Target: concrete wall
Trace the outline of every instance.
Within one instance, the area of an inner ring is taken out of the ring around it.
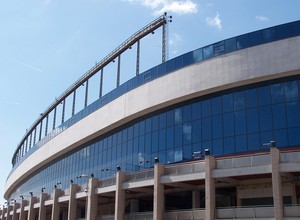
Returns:
[[[213,92],[251,83],[267,80],[300,73],[300,37],[295,37],[234,52],[198,63],[179,70],[150,82],[127,93],[88,116],[66,130],[37,150],[24,161],[7,179],[5,197],[6,198],[19,183],[33,172],[50,162],[54,159],[92,139],[133,119],[158,109],[186,100]]]

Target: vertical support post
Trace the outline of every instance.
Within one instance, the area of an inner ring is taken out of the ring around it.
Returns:
[[[19,220],[25,220],[26,219],[25,210],[24,211],[25,206],[27,203],[27,201],[22,199],[21,204],[19,218]]]
[[[12,220],[18,220],[19,218],[18,219],[17,209],[20,208],[20,203],[14,203],[13,208]]]
[[[86,84],[85,97],[84,108],[87,107],[88,99],[88,89],[89,81],[87,78]]]
[[[62,117],[61,124],[63,124],[64,123],[65,111],[66,98],[65,100],[64,98],[63,103],[62,113]]]
[[[57,105],[54,109],[53,122],[52,130],[54,130],[56,125],[56,119]]]
[[[154,185],[153,212],[153,220],[163,220],[164,218],[165,201],[164,196],[164,185],[160,183],[160,179],[161,177],[164,173],[164,166],[160,164],[156,163],[154,166]]]
[[[53,199],[52,212],[51,220],[55,220],[59,219],[60,209],[60,205],[58,201],[58,199],[61,194],[61,189],[54,189],[53,195]]]
[[[30,141],[29,148],[32,148],[32,132],[30,135]]]
[[[45,137],[47,135],[48,129],[49,113],[48,115],[47,113],[46,120],[45,133]]]
[[[136,76],[140,75],[139,74],[140,59],[140,40],[138,40],[137,43],[137,50],[136,65]]]
[[[162,27],[162,62],[163,64],[166,60],[166,23],[164,23]]]
[[[37,133],[36,135],[37,131],[37,127],[35,127],[34,132],[34,137],[33,144],[37,143],[36,142],[36,137]]]
[[[118,171],[116,175],[116,185],[115,208],[115,214],[114,219],[117,220],[123,220],[124,213],[125,209],[125,190],[122,189],[122,184],[125,180],[125,173],[121,172],[123,171]]]
[[[75,195],[76,197],[77,188],[78,190],[78,185],[76,184],[71,184],[70,187],[69,206],[68,204],[68,220],[76,220],[77,218],[76,214],[77,212],[77,201]]]
[[[28,215],[28,219],[35,219],[35,215],[34,204],[36,201],[36,197],[31,196],[29,200],[29,206]]]
[[[96,193],[95,192],[96,187],[97,189],[98,184],[98,180],[95,178],[90,178],[88,183],[87,200],[88,198],[87,205],[87,220],[96,220],[97,214],[97,210],[98,204],[97,197],[98,197]]]
[[[274,215],[276,220],[282,220],[283,218],[283,205],[282,190],[282,186],[280,172],[279,168],[280,158],[280,153],[278,149],[274,147],[271,147],[270,150],[271,159],[272,171],[272,187],[273,191],[274,207]]]
[[[12,215],[10,214],[13,209],[13,206],[12,205],[8,205],[7,210],[7,215],[6,220],[12,220]]]
[[[47,198],[47,194],[45,193],[41,193],[40,198],[40,203],[39,214],[38,219],[41,220],[47,219],[46,218],[46,207],[44,203]]]
[[[40,127],[39,138],[39,142],[41,140],[42,136],[42,135],[43,121],[43,119],[40,123]]]
[[[118,58],[118,62],[117,77],[117,81],[116,86],[117,88],[120,84],[120,67],[121,63],[120,65],[121,59],[121,55],[119,55]]]
[[[208,220],[214,220],[214,216],[216,203],[215,198],[215,181],[213,177],[212,176],[212,172],[215,167],[215,158],[209,155],[206,155],[205,158],[205,219]]]
[[[76,96],[76,88],[73,93],[73,98],[72,111],[72,116],[74,116],[75,112]]]
[[[99,94],[99,98],[103,97],[102,96],[103,84],[103,76],[104,70],[102,67],[100,75],[100,83]]]
[[[5,215],[7,212],[7,208],[3,208],[2,213],[2,219],[0,220],[6,220]]]
[[[193,190],[192,193],[192,203],[193,209],[201,208],[200,207],[200,191],[198,190]]]

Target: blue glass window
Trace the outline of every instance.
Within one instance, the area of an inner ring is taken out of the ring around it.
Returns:
[[[285,104],[277,104],[272,106],[273,120],[273,125],[274,129],[279,129],[286,128],[286,117]]]
[[[275,130],[274,133],[274,139],[276,143],[276,147],[279,147],[288,146],[287,130],[285,129],[283,130]]]
[[[288,126],[289,127],[291,127],[300,126],[300,106],[299,101],[297,102],[292,102],[286,103],[287,120]]]
[[[192,139],[193,143],[196,143],[201,141],[201,121],[199,120],[195,121],[193,121],[192,124]]]
[[[235,112],[234,113],[235,130],[235,134],[237,135],[244,134],[246,133],[246,115],[245,111],[237,111]]]
[[[262,43],[262,32],[260,31],[255,31],[257,32],[253,32],[249,34],[249,46],[254,46],[258,45]]]
[[[224,95],[223,98],[223,111],[224,113],[228,112],[232,112],[233,110],[233,95],[231,94],[226,94],[228,95]]]
[[[245,108],[245,99],[244,92],[237,92],[235,93],[234,94],[234,110],[240,110]]]
[[[212,101],[212,114],[214,115],[221,114],[222,112],[222,101],[221,97],[215,97],[217,98],[213,98]]]
[[[157,71],[159,77],[160,76],[161,76],[165,74],[166,72],[166,63],[163,63],[159,65],[158,68],[158,73]]]
[[[174,60],[174,70],[176,70],[183,67],[183,56],[178,56],[180,57],[176,57]]]
[[[196,119],[200,119],[201,117],[201,106],[200,102],[198,102],[193,104],[192,105],[192,116],[193,120]]]
[[[191,105],[187,105],[182,108],[183,123],[191,121]]]
[[[174,69],[174,59],[167,61],[166,64],[166,73],[172,72]]]
[[[290,24],[290,32],[292,37],[295,36],[299,36],[300,34],[300,21],[296,21],[298,22],[294,22]]]
[[[215,115],[212,119],[212,125],[213,139],[217,139],[222,137],[223,135],[223,123],[222,116],[220,115],[216,116]]]
[[[288,135],[289,145],[292,146],[299,146],[300,140],[300,128],[298,127],[296,128],[294,128],[288,129]]]
[[[221,55],[225,53],[225,48],[224,41],[220,41],[222,42],[215,43],[213,46],[213,50],[214,50],[213,52],[215,57],[216,56]]]
[[[270,106],[265,106],[267,107],[261,107],[259,110],[260,126],[260,130],[262,131],[271,130],[273,126],[272,119],[272,110]]]
[[[194,63],[199,62],[203,60],[202,48],[201,48],[199,49],[198,49],[194,51],[193,52],[193,59]]]
[[[211,116],[211,100],[209,99],[210,100],[206,100],[202,102],[202,117],[207,117]]]
[[[159,149],[162,150],[160,149],[165,149],[166,147],[166,129],[163,129],[159,131]]]
[[[173,111],[168,111],[167,114],[167,126],[171,126],[174,125],[174,121],[175,123],[174,119],[175,119],[174,115],[174,111],[172,110]]]
[[[236,151],[239,152],[243,152],[247,150],[247,139],[246,135],[240,135],[235,137]]]
[[[276,27],[275,26],[276,35],[276,39],[279,40],[287,38],[290,36],[290,32],[289,25],[281,25]]]
[[[271,104],[271,97],[270,88],[271,87],[268,86],[264,87],[258,88],[258,92],[259,104],[260,106],[265,105]]]
[[[210,118],[206,118],[202,119],[202,140],[205,141],[210,140],[212,135],[211,132],[211,126],[212,128],[211,122],[211,118],[209,117]]]
[[[246,35],[242,35],[237,37],[236,38],[237,49],[243,49],[249,47],[249,38],[247,34]]]
[[[163,113],[159,115],[159,129],[167,128],[166,127],[166,113]]]
[[[190,52],[183,55],[183,66],[186,66],[192,64],[194,62],[193,57],[193,52]]]
[[[259,125],[258,121],[259,123],[258,113],[258,109],[254,108],[255,109],[248,109],[246,113],[247,115],[247,131],[248,133],[257,132],[259,129]]]
[[[288,101],[295,101],[299,100],[299,94],[297,81],[290,81],[292,82],[288,82],[284,83],[285,96],[285,100]]]
[[[151,144],[152,148],[152,153],[155,152],[157,152],[159,148],[159,136],[158,131],[156,131],[152,133],[152,140]]]
[[[215,139],[214,141],[213,139],[212,147],[213,145],[212,149],[213,147],[213,155],[222,155],[223,153],[224,148],[223,145],[223,140],[221,139]]]
[[[224,128],[223,129],[224,133],[224,137],[233,136],[234,134],[234,122],[233,113],[226,113],[228,114],[224,114],[223,119],[223,124]]]
[[[253,150],[259,150],[261,148],[261,144],[259,138],[259,134],[257,133],[253,133],[255,134],[249,134],[248,137],[248,150],[252,151]]]
[[[235,146],[234,137],[227,137],[229,138],[224,138],[224,154],[231,154],[229,153],[234,152]]]
[[[175,124],[179,124],[183,122],[182,113],[182,108],[178,108],[174,110],[175,122]]]
[[[174,146],[174,127],[171,127],[167,128],[167,146],[168,148]]]
[[[231,52],[236,51],[236,45],[237,47],[236,38],[231,38],[226,40],[225,41],[225,49],[227,53]]]
[[[258,104],[257,97],[257,91],[256,89],[252,89],[250,90],[246,90],[245,94],[246,96],[246,107],[249,108],[257,107],[257,102]]]
[[[203,48],[203,59],[205,60],[213,57],[213,45],[209,45],[211,46],[207,46]]]
[[[190,122],[186,122],[188,123],[184,123],[183,126],[183,145],[187,145],[191,144],[192,138],[192,126]]]
[[[275,28],[268,28],[270,29],[266,29],[262,31],[263,41],[265,43],[273,41],[277,38],[274,37],[276,37],[275,32]]]
[[[284,102],[285,95],[284,92],[284,88],[282,83],[278,83],[278,84],[271,85],[271,89],[272,103],[279,103]]]

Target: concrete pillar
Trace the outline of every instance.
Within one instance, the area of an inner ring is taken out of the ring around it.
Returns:
[[[2,220],[2,214],[3,210],[1,208],[0,210],[0,220]]]
[[[153,220],[163,220],[164,218],[165,203],[164,192],[164,185],[160,183],[160,177],[164,175],[164,166],[160,164],[156,163],[154,166],[154,189],[153,208]]]
[[[2,215],[2,220],[6,220],[5,214],[7,213],[7,208],[3,208]]]
[[[6,219],[8,220],[12,220],[12,215],[10,214],[13,209],[13,206],[12,205],[8,205],[7,210],[7,215]]]
[[[53,196],[52,214],[51,218],[52,220],[56,220],[59,219],[60,211],[60,205],[58,201],[59,196],[63,193],[62,192],[61,189],[54,189]]]
[[[98,186],[98,180],[95,178],[90,178],[88,183],[87,200],[87,212],[86,210],[87,216],[87,220],[96,220],[97,214],[98,203],[97,198],[98,200],[98,196],[95,192],[95,190]]]
[[[44,193],[41,193],[40,198],[40,203],[39,214],[38,218],[39,220],[43,220],[46,219],[46,206],[44,204],[45,200],[48,198],[48,194]]]
[[[205,157],[205,220],[213,220],[214,218],[216,202],[215,195],[215,180],[212,176],[212,172],[215,167],[215,158],[211,156],[207,155]]]
[[[192,193],[192,208],[195,209],[200,208],[200,191],[198,190],[193,190]]]
[[[12,220],[18,220],[17,208],[18,210],[20,207],[20,203],[14,203],[13,208]]]
[[[26,214],[24,208],[26,206],[27,202],[26,200],[22,200],[21,202],[20,209],[19,220],[25,220],[26,218]]]
[[[37,198],[32,196],[31,196],[29,200],[29,204],[28,217],[28,218],[26,219],[31,220],[35,219],[35,213],[34,206],[33,208],[35,201],[36,203]]]
[[[276,220],[283,220],[283,205],[282,188],[281,177],[279,169],[280,157],[280,153],[278,149],[274,147],[271,147],[270,150],[271,159],[272,173],[272,185],[273,191],[274,211],[274,215]]]
[[[68,208],[68,220],[76,220],[77,218],[77,206],[76,193],[78,190],[78,185],[76,184],[71,184],[70,187],[69,203]]]
[[[118,171],[116,175],[116,180],[115,205],[115,214],[114,219],[117,220],[123,220],[125,208],[125,190],[122,189],[122,184],[126,179],[125,173]]]

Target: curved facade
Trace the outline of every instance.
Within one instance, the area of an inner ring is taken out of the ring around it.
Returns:
[[[233,218],[239,218],[237,207],[252,207],[251,213],[261,211],[254,205],[266,205],[270,217],[278,219],[284,217],[300,217],[297,213],[300,196],[298,183],[300,156],[300,22],[298,21],[231,38],[184,54],[151,69],[135,77],[89,105],[56,128],[34,141],[38,135],[33,133],[17,149],[13,159],[13,169],[7,180],[5,198],[20,205],[10,206],[2,211],[2,216],[27,214],[29,220],[33,215],[43,220],[41,212],[47,218],[74,219],[79,218],[98,219],[137,219],[138,215],[148,219],[198,219],[231,218],[226,214],[229,208]],[[16,198],[28,201],[23,210]],[[71,207],[73,191],[77,205]],[[293,204],[292,210],[287,211],[286,204]],[[51,211],[42,211],[44,206],[51,207]],[[55,204],[60,204],[61,208],[56,211]],[[189,214],[178,211],[189,209]],[[57,190],[60,192],[55,201]],[[180,200],[186,199],[186,204]]]

